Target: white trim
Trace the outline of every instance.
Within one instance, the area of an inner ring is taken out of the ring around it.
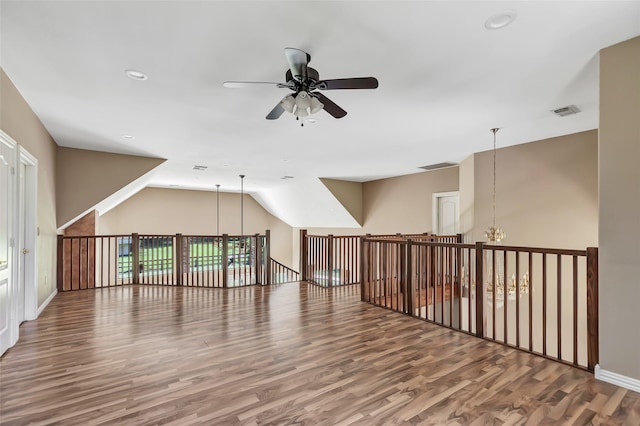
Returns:
[[[37,249],[38,245],[37,238],[37,187],[38,165],[37,158],[24,148],[25,147],[19,146],[20,163],[25,165],[26,176],[24,176],[24,194],[19,194],[25,196],[25,203],[19,203],[19,206],[24,206],[25,211],[19,212],[18,219],[24,221],[24,235],[20,235],[22,246],[18,248],[19,252],[22,248],[28,248],[31,252],[29,256],[25,257],[18,252],[19,259],[26,263],[21,266],[25,269],[24,284],[24,319],[31,320],[37,318],[37,298],[38,288],[37,263],[38,254]],[[22,173],[22,166],[18,170]],[[22,276],[17,278],[22,281]]]
[[[18,312],[16,300],[18,290],[17,283],[18,274],[17,261],[17,236],[18,232],[17,217],[18,212],[17,207],[17,188],[18,150],[19,145],[7,134],[0,130],[0,145],[5,147],[11,152],[7,152],[7,157],[2,156],[10,168],[10,174],[6,197],[10,207],[7,211],[8,218],[7,229],[0,229],[0,232],[5,233],[8,238],[7,242],[7,264],[1,272],[0,280],[7,280],[6,299],[7,305],[5,315],[7,315],[7,326],[0,331],[0,356],[17,342],[19,335],[19,323],[17,318]]]
[[[57,289],[54,289],[54,290],[40,306],[37,310],[37,314],[36,317],[39,317],[42,312],[58,293]]]
[[[636,392],[640,393],[640,379],[636,379],[603,369],[597,364],[594,370],[594,375],[596,379],[622,387]]]

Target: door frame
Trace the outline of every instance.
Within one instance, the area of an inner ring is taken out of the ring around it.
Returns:
[[[458,197],[458,229],[460,225],[459,197],[459,191],[450,191],[446,192],[441,192],[433,193],[432,198],[432,233],[439,234],[438,220],[439,216],[439,199],[442,198],[454,196]]]
[[[16,218],[17,210],[16,206],[17,192],[16,166],[18,155],[18,144],[5,133],[0,130],[0,145],[6,146],[11,151],[10,158],[6,158],[9,164],[9,179],[7,191],[7,202],[10,207],[7,211],[8,216],[6,225],[7,263],[4,270],[3,277],[7,280],[6,293],[7,310],[0,310],[0,315],[5,315],[6,326],[0,330],[0,355],[17,342],[19,330],[19,325],[16,318],[17,312],[15,300],[17,287],[16,286],[17,267],[16,246],[17,219]],[[2,232],[6,232],[3,228]]]
[[[19,261],[17,270],[20,275],[16,281],[17,285],[24,285],[24,298],[22,302],[24,307],[24,317],[18,321],[33,320],[37,318],[38,305],[37,278],[37,239],[38,235],[37,216],[37,187],[38,165],[37,159],[23,147],[19,146],[20,165],[18,174],[22,173],[24,164],[25,175],[24,180],[24,193],[18,193],[19,197],[25,197],[23,203],[21,199],[17,204],[19,209],[17,219],[22,222],[18,228],[25,231],[18,236],[19,241],[16,251]],[[30,251],[27,255],[21,254],[24,247]],[[24,178],[19,175],[17,180]],[[24,207],[24,212],[20,210]]]

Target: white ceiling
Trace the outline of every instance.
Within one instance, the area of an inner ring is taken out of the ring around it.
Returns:
[[[293,180],[281,180],[285,174],[301,180],[323,177],[360,181],[418,172],[420,166],[446,161],[458,162],[472,153],[492,148],[491,128],[500,126],[499,147],[598,128],[598,50],[640,34],[640,1],[519,1],[505,2],[465,1],[373,1],[255,1],[1,1],[0,64],[60,146],[168,158],[150,179],[150,185],[213,190],[218,183],[223,191],[239,191],[241,174],[247,175],[243,186],[271,210]],[[323,92],[349,113],[338,121],[321,110],[315,123],[302,127],[286,112],[277,122],[263,118],[288,91],[272,87],[224,89],[223,80],[283,81],[287,66],[283,49],[292,46],[309,52],[321,78],[377,76],[379,89]],[[506,10],[518,12],[515,21],[501,30],[486,30],[484,24],[488,17]],[[573,103],[583,111],[575,116],[558,118],[549,111]],[[149,75],[145,82],[126,78],[124,69],[137,69]],[[192,171],[194,164],[209,167],[204,171]],[[126,134],[135,136],[134,141],[121,138]],[[289,222],[305,223],[300,216]]]

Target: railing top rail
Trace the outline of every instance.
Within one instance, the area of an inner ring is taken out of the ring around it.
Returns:
[[[124,237],[131,237],[134,235],[138,235],[139,238],[172,238],[177,236],[175,235],[181,235],[182,237],[195,238],[223,238],[223,235],[198,235],[176,234],[105,234],[101,235],[74,235],[76,236],[58,235],[65,239],[95,238]],[[264,238],[267,236],[263,234],[254,234],[250,235],[227,235],[228,238],[244,238],[255,237]]]
[[[272,258],[270,258],[270,261],[286,269],[287,270],[291,271],[297,274],[299,274],[299,272],[283,264]]]
[[[367,238],[388,239],[396,240],[417,239],[434,239],[438,240],[445,239],[458,239],[458,234],[450,235],[438,235],[426,233],[420,233],[404,234],[398,233],[396,234],[379,234],[339,235],[320,235],[306,234],[306,238],[328,238],[330,237],[334,239],[341,238],[359,238],[363,237]]]
[[[360,238],[360,235],[313,235],[307,234],[306,237],[309,238],[322,238],[320,239],[327,238],[340,239],[340,238],[344,239],[349,238]]]
[[[64,239],[78,239],[95,238],[99,238],[120,237],[130,237],[133,235],[131,234],[110,234],[108,235],[80,235],[72,236],[62,235],[58,235],[58,236],[63,238]],[[171,236],[173,235],[169,235],[169,237]]]
[[[441,242],[431,241],[412,239],[413,238],[403,239],[398,238],[396,239],[380,238],[374,237],[376,238],[365,238],[364,241],[367,242],[390,243],[404,243],[410,241],[414,245],[426,246],[452,248],[473,249],[476,247],[475,244],[468,244],[449,242]]]
[[[182,234],[182,237],[195,238],[218,238],[222,239],[225,235],[200,235]],[[250,235],[226,235],[227,238],[243,238],[256,237],[263,238],[267,236],[263,234],[252,234]]]
[[[485,250],[498,251],[512,251],[527,252],[543,254],[555,254],[559,255],[580,256],[587,256],[587,250],[565,249],[549,248],[533,247],[513,246],[493,245],[485,244],[484,247]]]
[[[483,244],[483,249],[490,251],[502,251],[521,252],[541,254],[549,254],[573,256],[586,256],[588,251],[584,250],[548,248],[534,247],[513,246],[495,245]],[[450,242],[428,241],[424,241],[409,239],[415,245],[438,247],[465,248],[475,248],[476,244],[467,244]],[[394,239],[372,237],[363,239],[366,242],[395,243],[407,241],[399,238]]]

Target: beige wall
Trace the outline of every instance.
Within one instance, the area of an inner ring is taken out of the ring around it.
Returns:
[[[327,187],[334,196],[360,225],[363,225],[363,183],[323,178],[320,178],[321,182]]]
[[[37,225],[39,229],[37,248],[38,262],[37,266],[38,304],[39,307],[56,288],[56,238],[57,233],[56,218],[56,190],[55,186],[56,164],[56,152],[57,146],[52,138],[3,70],[0,70],[0,128],[38,160],[37,195]]]
[[[640,181],[640,36],[633,39],[602,50],[600,54],[600,130],[599,134],[600,200],[599,298],[600,308],[600,364],[603,369],[640,380],[640,283],[640,191],[639,187]]]
[[[57,222],[59,227],[85,213],[90,209],[125,186],[153,169],[166,160],[160,159],[60,147],[58,151],[56,183],[58,200],[57,207]]]
[[[583,249],[598,244],[598,132],[594,130],[500,149],[496,153],[497,175],[497,224],[508,233],[504,244],[546,247]],[[485,241],[484,231],[492,224],[493,156],[491,150],[470,155],[457,167],[367,182],[363,185],[364,227],[355,229],[311,228],[308,233],[344,235],[428,232],[432,229],[432,193],[460,190],[461,232],[466,233],[466,242]],[[295,232],[294,241],[299,237]]]
[[[598,172],[597,131],[594,130],[545,140],[498,149],[496,155],[496,179],[497,207],[496,222],[508,235],[502,244],[540,247],[584,249],[598,244]],[[473,204],[474,224],[473,241],[485,241],[484,231],[492,224],[492,208],[493,156],[491,151],[474,154],[474,185]]]
[[[153,188],[146,188],[98,218],[98,233],[102,235],[139,233],[144,234],[174,234],[178,233],[194,235],[216,235],[216,192]],[[271,257],[289,267],[293,267],[290,242],[292,228],[269,213],[249,195],[244,194],[244,234],[264,233],[266,229],[271,230]],[[220,192],[220,234],[240,235],[240,194]]]
[[[364,232],[373,234],[430,232],[432,227],[432,193],[453,191],[457,191],[459,187],[459,174],[458,167],[450,167],[442,169],[368,182],[364,183]]]
[[[359,228],[307,228],[309,234],[324,235],[350,235],[402,233],[415,233],[430,232],[432,227],[432,193],[458,191],[458,167],[447,168],[367,182],[363,184],[362,198],[363,202],[363,226]],[[295,228],[292,237],[294,263],[299,269],[299,228]]]
[[[472,154],[460,163],[459,168],[459,201],[460,223],[460,231],[463,235],[464,243],[475,243],[474,226],[475,194],[475,154]]]

